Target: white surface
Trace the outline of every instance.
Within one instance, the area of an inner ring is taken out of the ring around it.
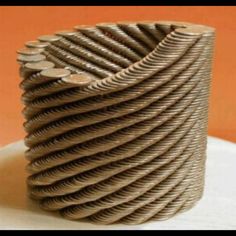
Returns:
[[[210,137],[208,140],[208,152],[206,174],[206,183],[204,196],[195,207],[188,211],[178,215],[173,218],[165,221],[145,223],[137,226],[115,225],[104,226],[66,220],[55,214],[48,213],[40,210],[37,204],[29,200],[26,195],[26,188],[25,183],[26,173],[24,168],[26,164],[23,152],[25,148],[22,141],[8,145],[0,149],[0,229],[108,229],[142,229],[147,230],[154,229],[154,230],[163,229],[236,229],[236,144]]]

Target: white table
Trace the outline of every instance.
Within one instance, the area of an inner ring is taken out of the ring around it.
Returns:
[[[42,211],[35,202],[33,202],[27,198],[25,182],[26,174],[25,169],[26,161],[24,157],[24,153],[25,148],[22,141],[10,144],[0,149],[0,229],[108,229],[138,229],[142,229],[146,230],[153,229],[157,230],[160,229],[236,229],[236,144],[215,138],[209,137],[208,142],[208,153],[206,175],[206,183],[204,195],[198,204],[190,210],[166,221],[145,223],[137,226],[115,225],[104,226],[87,223],[66,220],[55,214]]]

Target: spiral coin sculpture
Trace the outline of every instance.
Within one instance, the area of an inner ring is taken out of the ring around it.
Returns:
[[[27,180],[29,196],[39,201],[42,208],[49,211],[59,211],[64,217],[75,220],[84,219],[101,224],[121,223],[128,224],[138,224],[151,220],[163,220],[192,207],[202,197],[204,182],[208,110],[208,99],[211,76],[211,69],[214,38],[214,29],[210,27],[182,22],[159,21],[155,22],[143,21],[145,22],[130,22],[104,23],[93,26],[83,25],[74,27],[74,29],[57,32],[53,35],[40,36],[38,40],[26,42],[26,47],[17,51],[20,68],[22,99],[24,106],[23,112],[25,119],[24,127],[27,133],[25,144],[28,148],[25,154],[29,162],[26,168],[30,174]]]

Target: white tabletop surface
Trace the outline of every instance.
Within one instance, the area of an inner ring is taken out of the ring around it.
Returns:
[[[82,229],[104,229],[108,230],[113,229],[134,229],[138,230],[179,229],[236,229],[236,144],[216,138],[209,137],[208,141],[206,177],[206,182],[204,196],[195,207],[188,211],[180,214],[166,221],[152,222],[134,226],[128,226],[119,224],[106,226],[96,225],[88,223],[65,220],[56,214],[42,211],[35,202],[28,199],[26,195],[26,189],[25,182],[26,174],[25,169],[26,161],[24,157],[24,152],[25,148],[22,141],[10,144],[0,149],[0,229]]]

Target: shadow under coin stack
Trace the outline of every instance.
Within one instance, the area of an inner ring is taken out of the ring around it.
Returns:
[[[128,224],[138,224],[151,220],[163,220],[192,207],[201,197],[203,192],[207,129],[208,99],[214,38],[214,28],[182,22],[159,21],[155,22],[143,21],[145,22],[131,22],[105,23],[94,26],[76,26],[73,31],[63,31],[50,35],[40,36],[37,41],[26,42],[26,48],[18,50],[18,59],[22,79],[20,86],[23,91],[22,100],[25,106],[23,113],[26,120],[24,126],[27,133],[25,143],[28,148],[25,154],[29,162],[27,169],[30,174],[27,180],[29,196],[40,201],[41,208],[51,211],[59,211],[64,217],[75,220],[84,219],[101,224],[121,223]]]

